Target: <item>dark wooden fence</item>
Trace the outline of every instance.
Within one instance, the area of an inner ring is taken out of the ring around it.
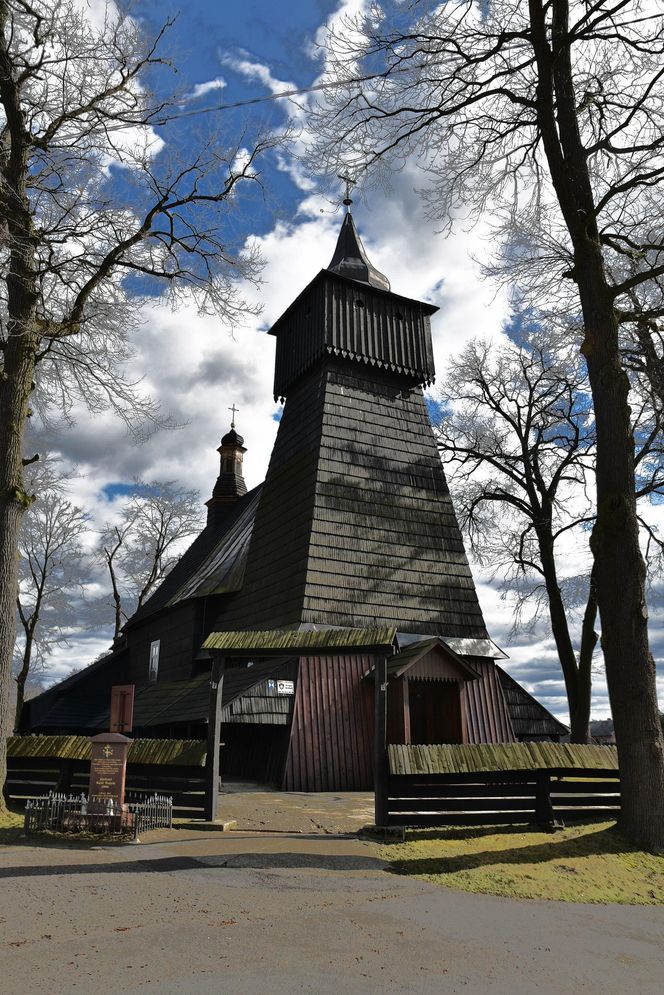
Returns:
[[[378,825],[420,827],[455,825],[526,824],[550,825],[557,822],[600,817],[615,818],[620,810],[620,782],[616,748],[579,744],[533,743],[415,745],[389,744],[376,779],[376,812]]]
[[[126,800],[131,803],[146,800],[156,794],[173,797],[173,814],[175,818],[203,818],[205,794],[205,767],[198,764],[154,763],[134,763],[130,761],[127,766],[126,785]],[[6,792],[11,802],[21,805],[29,798],[43,797],[51,792],[79,795],[88,791],[89,781],[89,759],[72,759],[54,756],[12,756],[10,751],[8,758],[8,773],[6,785]]]
[[[574,767],[531,770],[514,770],[437,774],[392,774],[387,777],[386,825],[419,828],[451,825],[534,824],[544,825],[605,816],[610,819],[618,815],[620,808],[620,783],[615,769],[578,768]]]

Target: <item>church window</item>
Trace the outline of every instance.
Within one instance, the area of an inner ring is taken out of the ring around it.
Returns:
[[[149,668],[149,682],[156,682],[158,674],[160,649],[160,640],[151,641],[150,647]]]

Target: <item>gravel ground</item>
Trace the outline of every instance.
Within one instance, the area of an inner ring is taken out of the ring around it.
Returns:
[[[238,830],[314,833],[355,833],[363,827],[374,823],[374,794],[367,792],[326,792],[306,793],[277,791],[247,782],[231,781],[222,784],[219,799],[218,813],[221,820],[235,820]]]
[[[56,846],[6,846],[0,853],[0,984],[7,995],[158,992],[163,995],[218,992],[261,993],[485,992],[518,995],[529,993],[660,993],[664,974],[664,909],[516,901],[461,893],[388,873],[368,842],[326,835],[178,831],[156,842],[90,849]]]

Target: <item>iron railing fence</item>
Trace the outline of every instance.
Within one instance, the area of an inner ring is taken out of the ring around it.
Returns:
[[[153,796],[142,801],[128,803],[128,807],[134,818],[134,838],[138,839],[140,833],[159,828],[172,828],[173,812],[173,801],[172,797],[155,794]]]
[[[140,833],[159,828],[172,828],[173,808],[172,798],[156,794],[151,797],[118,806],[111,800],[83,794],[76,795],[51,792],[47,795],[26,801],[24,820],[25,835],[41,831],[66,832],[88,831],[92,833],[122,835],[132,832],[137,841]]]

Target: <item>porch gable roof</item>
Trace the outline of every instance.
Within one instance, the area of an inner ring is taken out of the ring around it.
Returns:
[[[442,655],[447,663],[451,663],[459,672],[459,678],[464,681],[480,679],[480,674],[469,663],[451,649],[444,639],[437,637],[430,637],[407,645],[404,649],[388,659],[387,668],[388,677],[401,677],[409,671],[433,650]],[[375,671],[373,666],[366,672],[365,677],[369,677]]]

